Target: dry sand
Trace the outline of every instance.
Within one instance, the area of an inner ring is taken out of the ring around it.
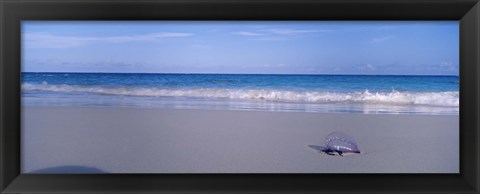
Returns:
[[[121,173],[459,173],[459,116],[384,115],[378,115],[339,113],[303,113],[281,112],[228,111],[150,109],[134,108],[64,108],[28,107],[23,109],[22,132],[22,172],[66,172]],[[307,145],[323,145],[325,136],[334,131],[341,131],[354,137],[363,153],[341,157],[321,154]]]

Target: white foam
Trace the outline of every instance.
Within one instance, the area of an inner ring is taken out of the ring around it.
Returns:
[[[370,92],[367,90],[363,92],[323,92],[307,91],[303,92],[299,91],[255,89],[240,89],[208,88],[184,89],[177,88],[173,89],[157,88],[125,87],[78,86],[74,85],[54,85],[45,83],[37,84],[24,83],[21,90],[31,90],[55,92],[76,92],[109,95],[137,96],[158,97],[189,97],[212,98],[243,99],[249,99],[264,100],[284,102],[319,103],[354,103],[377,104],[414,105],[446,106],[455,107],[459,106],[459,91],[437,92],[400,92],[396,91],[388,92]]]

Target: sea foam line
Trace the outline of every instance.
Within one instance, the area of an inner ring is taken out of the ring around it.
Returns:
[[[321,103],[354,103],[377,104],[408,105],[422,105],[459,107],[459,91],[437,92],[401,92],[397,91],[387,92],[370,92],[366,90],[362,92],[328,92],[306,91],[275,90],[259,89],[237,89],[215,88],[207,88],[185,89],[177,88],[173,89],[159,88],[125,87],[84,86],[70,85],[54,85],[45,83],[41,84],[36,84],[24,83],[21,90],[30,91],[28,90],[58,92],[75,92],[108,95],[136,96],[155,97],[188,97],[211,98],[219,98],[249,100],[265,100],[281,102]]]

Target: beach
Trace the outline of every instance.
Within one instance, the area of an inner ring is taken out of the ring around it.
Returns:
[[[66,167],[96,169],[88,173],[459,173],[459,115],[366,114],[346,113],[244,111],[220,110],[187,110],[183,109],[100,107],[66,107],[22,106],[22,173],[54,172],[47,169]],[[339,131],[350,135],[356,140],[362,153],[342,156],[329,156],[307,146],[310,145],[323,146],[325,137],[333,131]],[[62,173],[69,173],[67,168]]]
[[[460,112],[459,25],[458,21],[373,22],[289,21],[195,22],[58,22],[28,21],[22,23],[21,106],[21,173],[53,173],[71,174],[80,173],[459,173],[459,118]]]

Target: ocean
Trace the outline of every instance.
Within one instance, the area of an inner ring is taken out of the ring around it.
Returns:
[[[255,74],[158,74],[136,73],[22,73],[22,106],[83,107],[122,107],[145,108],[189,109],[261,111],[313,112],[334,113],[396,114],[459,115],[459,76],[408,76],[386,75],[277,75]]]

